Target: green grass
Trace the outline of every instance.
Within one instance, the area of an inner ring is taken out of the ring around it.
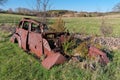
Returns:
[[[53,67],[52,69],[48,70],[47,70],[41,66],[40,60],[36,59],[33,55],[28,54],[18,47],[18,44],[14,44],[9,41],[9,38],[11,38],[7,36],[10,34],[0,32],[1,33],[0,38],[4,38],[0,40],[0,80],[120,80],[120,55],[120,51],[115,51],[112,53],[110,53],[114,56],[112,61],[106,66],[105,67],[101,67],[98,63],[97,67],[98,68],[94,71],[88,68],[87,69],[83,69],[81,66],[81,63],[73,62],[75,63],[67,62],[64,64],[58,65]]]
[[[96,35],[100,36],[102,35],[100,29],[101,23],[102,25],[103,18],[101,17],[77,17],[75,18],[63,18],[63,20],[64,20],[66,24],[65,25],[67,29],[71,32],[83,33],[85,34],[92,35]],[[0,24],[4,24],[2,23],[8,24],[13,26],[14,25],[18,24],[19,20],[24,17],[32,18],[37,19],[38,19],[37,17],[29,16],[16,15],[8,14],[4,14],[0,13]],[[107,17],[105,18],[104,19],[105,23],[109,26],[111,26],[113,28],[113,32],[107,36],[120,37],[120,17],[114,17],[116,18],[112,17]],[[50,24],[54,23],[54,22],[56,18],[49,18],[49,24],[52,23]]]
[[[116,37],[120,37],[120,17],[112,17],[108,16],[104,18],[102,17],[80,17],[66,18],[62,18],[65,22],[65,26],[70,32],[75,33],[80,33],[88,35],[93,35],[102,36],[102,34],[100,30],[101,24],[102,26],[103,18],[104,20],[104,21],[107,26],[111,26],[113,30],[113,32],[112,33],[107,35],[108,36]],[[53,23],[56,18],[51,18],[53,19],[49,19],[51,20],[49,21]]]
[[[90,18],[86,17],[81,17],[83,18],[64,18],[66,19],[62,18],[64,19],[66,23],[66,27],[71,31],[69,32],[74,32],[87,34],[90,35],[96,35],[101,36],[102,35],[100,29],[101,23],[102,25],[103,18],[101,17],[88,17]],[[112,27],[113,29],[113,33],[112,33],[108,36],[119,37],[120,37],[120,18],[107,18],[106,17],[105,22],[107,25]]]
[[[35,19],[37,17],[27,16],[19,15],[7,14],[0,13],[0,24],[3,24],[14,25],[18,24],[20,20],[24,17],[31,18]]]
[[[98,68],[94,71],[88,68],[89,69],[84,69],[81,67],[81,63],[77,63],[75,62],[73,63],[67,62],[64,64],[58,65],[49,70],[47,70],[41,66],[41,62],[32,55],[30,55],[28,54],[18,47],[18,44],[14,44],[9,41],[10,38],[8,33],[3,33],[1,30],[0,32],[0,80],[120,80],[120,51],[113,51],[113,53],[110,53],[113,55],[113,59],[107,66],[103,67],[101,67],[98,63],[97,67]],[[99,30],[98,28],[101,22],[99,20],[101,19],[93,18],[64,18],[64,19],[66,23],[66,26],[72,33],[73,29],[77,29],[76,30],[75,32],[79,32],[79,28],[80,30],[84,29],[80,26],[86,27],[84,28],[87,29],[86,33],[88,34],[92,34],[94,33],[99,34]],[[111,23],[116,29],[115,33],[119,28],[119,17],[118,20],[114,19],[109,19],[106,21],[111,22]],[[16,20],[20,20],[19,19],[24,16],[12,15],[6,15],[2,14],[7,17],[1,19],[1,14],[0,17],[0,22],[2,19],[7,20],[8,17],[11,20],[10,16],[16,18]],[[116,27],[114,26],[118,26],[118,29]],[[94,30],[89,30],[92,29]],[[98,33],[97,31],[98,29]],[[117,34],[119,34],[118,32]]]
[[[79,33],[85,31],[84,33],[90,34],[88,33],[92,34],[90,33],[95,34],[96,34],[100,33],[98,27],[99,29],[100,21],[99,23],[100,19],[94,18],[67,18],[65,19],[64,19],[66,23],[66,27],[72,32],[78,32]]]

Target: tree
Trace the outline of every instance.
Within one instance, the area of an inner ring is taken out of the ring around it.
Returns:
[[[49,2],[51,1],[49,0],[36,0],[36,5],[37,15],[39,12],[39,15],[40,15],[40,11],[41,13],[42,22],[46,23],[47,21],[47,17],[46,19],[47,15],[47,11],[49,7],[50,8]],[[40,17],[40,16],[39,16],[39,17]]]
[[[51,0],[43,0],[43,14],[44,12],[43,17],[43,22],[47,23],[46,22],[47,18],[46,20],[47,13],[47,9],[49,6],[49,1]]]
[[[32,11],[26,8],[24,8],[18,7],[20,8],[16,8],[16,12],[19,13],[26,15],[24,14],[30,14],[31,12]]]
[[[113,7],[113,11],[116,12],[120,12],[120,2],[118,3]]]
[[[4,11],[4,10],[0,8],[0,12]]]
[[[12,8],[10,8],[6,11],[9,13],[13,13],[13,12]]]
[[[37,12],[40,12],[41,0],[36,0],[37,4],[36,2],[36,8]]]
[[[0,5],[2,5],[8,0],[0,0]]]

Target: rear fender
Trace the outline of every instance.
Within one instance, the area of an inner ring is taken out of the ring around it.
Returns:
[[[10,38],[10,40],[12,43],[16,43],[14,42],[17,41],[20,48],[22,48],[21,39],[19,35],[15,34]]]

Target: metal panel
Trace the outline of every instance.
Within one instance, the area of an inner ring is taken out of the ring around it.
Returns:
[[[42,42],[42,38],[41,34],[33,32],[30,32],[29,35],[28,39],[28,43],[30,51],[34,53],[39,57],[43,54],[43,50],[42,45],[43,47]]]

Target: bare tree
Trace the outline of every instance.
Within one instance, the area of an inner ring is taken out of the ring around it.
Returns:
[[[50,6],[49,4],[50,0],[36,0],[37,3],[36,4],[37,15],[39,12],[39,18],[41,13],[42,22],[46,23],[47,21],[47,11]]]
[[[120,12],[120,2],[118,3],[113,7],[113,11],[116,12]]]
[[[37,4],[36,2],[36,8],[37,12],[40,12],[41,0],[36,0]]]
[[[30,14],[32,11],[30,9],[24,8],[18,7],[20,8],[16,8],[15,10],[18,14],[19,13],[26,15],[24,14]]]
[[[40,16],[41,8],[41,0],[36,0],[36,11],[35,9],[36,14],[39,19],[40,21],[41,19],[41,14]]]
[[[6,11],[9,13],[13,13],[13,9],[11,8],[10,8]]]
[[[47,14],[47,9],[49,6],[49,1],[51,0],[43,0],[43,22],[47,23],[46,22],[47,18],[46,20]]]
[[[0,0],[0,5],[2,5],[8,0]]]

